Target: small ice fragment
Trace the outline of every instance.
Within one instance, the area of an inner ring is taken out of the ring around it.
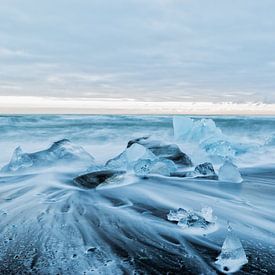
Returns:
[[[195,228],[199,228],[206,229],[210,223],[211,222],[206,221],[206,219],[197,213],[190,211],[187,216],[179,220],[178,224],[180,227],[187,228],[191,227]]]
[[[217,259],[215,263],[219,267],[220,271],[224,272],[225,273],[232,273],[237,271],[244,265],[248,263],[248,261],[245,252],[241,243],[239,239],[235,235],[232,231],[232,229],[229,225],[228,230],[228,234],[222,246],[221,252]]]
[[[177,210],[172,210],[168,213],[167,218],[168,220],[173,222],[177,222],[177,225],[190,234],[199,234],[199,235],[208,233],[213,232],[218,228],[215,222],[217,218],[213,216],[212,212],[213,212],[211,207],[206,207],[199,211],[195,211],[191,209],[187,211],[186,209],[180,208]]]
[[[209,222],[214,222],[216,219],[217,218],[213,216],[213,209],[210,207],[205,207],[201,209],[201,214],[204,219]]]
[[[187,216],[188,214],[188,213],[185,209],[181,208],[177,209],[179,210],[170,210],[169,214],[167,215],[167,219],[170,221],[178,221]]]
[[[232,163],[231,161],[227,160],[226,160],[224,164],[220,167],[219,172],[219,180],[227,182],[237,183],[241,183],[243,180],[237,166]]]

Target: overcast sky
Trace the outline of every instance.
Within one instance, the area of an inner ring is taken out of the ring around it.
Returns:
[[[107,99],[133,99],[140,101],[228,102],[242,103],[252,102],[275,103],[275,0],[114,0],[0,0],[0,96],[32,96],[45,97]]]

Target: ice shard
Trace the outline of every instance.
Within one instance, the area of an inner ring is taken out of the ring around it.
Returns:
[[[237,238],[229,225],[228,228],[228,234],[222,246],[221,252],[217,259],[215,263],[223,273],[232,273],[237,271],[244,265],[248,263],[248,261],[245,252],[241,243],[238,237]]]
[[[241,183],[243,180],[237,166],[233,164],[230,160],[226,160],[219,170],[219,180],[227,182],[237,183]]]
[[[200,211],[195,211],[191,209],[187,211],[186,209],[180,208],[177,210],[172,210],[168,213],[167,218],[168,220],[173,222],[177,222],[177,225],[183,229],[187,230],[185,229],[191,230],[192,233],[197,233],[201,234],[205,233],[205,231],[210,229],[214,227],[215,223],[216,217],[213,216],[213,212],[211,207],[205,207]]]

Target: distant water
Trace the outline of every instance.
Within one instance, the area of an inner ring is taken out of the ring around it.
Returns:
[[[111,188],[92,190],[84,190],[74,185],[70,173],[50,172],[19,175],[0,175],[0,274],[7,274],[72,274],[158,274],[215,274],[218,270],[214,263],[219,253],[226,234],[228,221],[242,242],[249,263],[243,267],[239,274],[274,274],[275,236],[274,200],[275,196],[275,117],[212,116],[207,118],[213,120],[221,131],[229,144],[233,144],[236,151],[232,159],[239,167],[244,180],[242,184],[235,184],[209,180],[170,178],[161,176],[153,176],[148,179],[129,176],[128,183]],[[174,140],[172,116],[120,116],[46,115],[10,116],[0,116],[0,167],[8,163],[15,148],[20,145],[25,153],[46,149],[54,142],[65,138],[82,147],[95,157],[97,164],[103,164],[123,151],[130,139],[149,135],[156,139],[171,143],[177,143],[183,151],[189,155],[195,164],[211,161],[217,171],[224,159],[213,157],[191,140],[187,142]],[[181,208],[199,210],[204,207],[211,207],[217,219],[217,231],[203,235],[193,235],[186,232],[175,224],[168,222],[166,216],[170,209]],[[203,118],[196,115],[193,119],[197,121]]]
[[[11,153],[15,147],[19,145],[27,152],[43,149],[53,142],[61,139],[66,138],[83,146],[100,160],[106,160],[111,154],[100,148],[108,146],[110,153],[117,152],[126,145],[127,141],[133,138],[150,135],[168,141],[173,139],[173,133],[172,116],[114,116],[110,115],[102,116],[64,115],[27,115],[21,116],[17,116],[0,116],[0,127],[1,131],[0,140],[0,147],[2,151],[0,155],[0,163],[4,163],[8,161]],[[209,116],[223,132],[226,135],[236,142],[245,142],[268,146],[272,149],[275,147],[275,117],[264,117],[214,116]],[[270,162],[269,156],[266,156],[266,163]],[[194,119],[200,119],[203,117],[195,116]]]

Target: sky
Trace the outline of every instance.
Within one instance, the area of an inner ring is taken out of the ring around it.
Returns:
[[[102,104],[102,109],[125,108],[130,111],[140,106],[165,106],[173,110],[175,104],[181,104],[182,112],[186,106],[206,106],[233,106],[234,112],[243,111],[244,106],[257,110],[275,109],[275,0],[270,0],[89,0],[0,0],[0,113],[31,108],[36,109],[51,108],[51,104],[59,102],[58,108],[81,109],[82,103],[92,112],[98,102]]]

